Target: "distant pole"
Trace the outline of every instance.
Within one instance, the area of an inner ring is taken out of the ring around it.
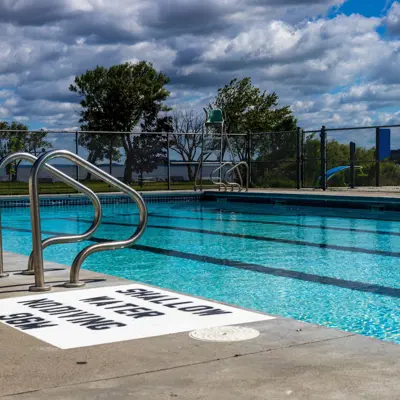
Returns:
[[[376,187],[379,187],[380,185],[380,128],[378,128],[380,127],[376,128],[376,150],[375,154],[376,164]]]
[[[224,157],[223,147],[224,145],[224,126],[222,122],[221,128],[221,132],[220,147],[220,166],[222,166]],[[221,184],[222,182],[222,168],[220,168],[219,173],[219,178]],[[227,138],[226,140],[228,140]],[[220,187],[219,188],[220,190]]]
[[[205,135],[204,124],[202,127],[202,138],[201,147],[200,166],[200,191],[204,190],[203,189],[203,169],[204,157],[205,139]],[[207,129],[206,127],[206,131],[207,133]],[[207,116],[207,111],[206,114]],[[195,183],[196,185],[196,182]]]
[[[350,142],[350,188],[354,189],[355,187],[355,177],[356,179],[355,172],[355,159],[356,149],[356,145],[354,142]]]
[[[112,161],[113,145],[113,138],[111,135],[110,139],[109,156],[109,173],[112,177]]]
[[[326,156],[327,158],[326,149],[326,138],[327,140],[326,127],[322,125],[320,136],[321,140],[320,145],[321,152],[320,150],[321,156],[321,189],[325,191],[326,191],[327,187],[327,161]]]
[[[168,186],[168,190],[171,190],[171,173],[170,154],[170,136],[168,132],[167,135],[167,176]]]
[[[304,144],[304,132],[302,128],[301,133],[301,187],[304,187],[305,185],[305,163]]]
[[[77,156],[78,154],[78,131],[76,131],[75,134],[75,150]],[[79,167],[76,163],[76,180],[79,181]]]
[[[297,133],[296,150],[297,156],[296,154],[297,169],[296,167],[297,179],[297,189],[301,189],[301,143],[302,129],[299,127],[297,127],[296,132]]]

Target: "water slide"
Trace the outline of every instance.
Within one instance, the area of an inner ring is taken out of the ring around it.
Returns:
[[[334,176],[343,171],[352,168],[349,166],[338,166],[328,170],[326,174],[326,178],[327,182]],[[353,168],[358,169],[361,171],[361,175],[364,175],[361,166],[356,166]],[[318,177],[318,182],[320,182],[321,176]]]

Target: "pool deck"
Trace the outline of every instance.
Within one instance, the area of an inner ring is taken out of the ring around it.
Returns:
[[[274,319],[245,325],[260,330],[260,335],[254,339],[236,342],[222,343],[200,341],[190,338],[188,332],[72,349],[62,350],[8,326],[0,322],[0,369],[0,395],[2,399],[128,399],[220,399],[274,399],[395,399],[400,397],[400,346],[390,343],[350,333],[278,317]],[[27,290],[33,279],[18,273],[27,264],[27,257],[5,252],[5,269],[12,272],[10,278],[0,279],[0,299],[31,295]],[[52,292],[78,290],[62,288],[61,284],[68,279],[69,267],[53,263],[46,263],[46,281],[54,286]],[[123,285],[133,282],[89,271],[83,270],[80,277],[88,282],[87,288]]]

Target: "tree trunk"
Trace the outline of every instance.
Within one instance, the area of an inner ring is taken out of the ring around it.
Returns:
[[[17,182],[18,180],[18,168],[19,164],[15,163],[13,167],[12,172],[11,181],[13,182]]]
[[[92,151],[94,152],[89,151],[88,158],[88,162],[89,162],[94,165],[96,165],[97,158],[96,153],[96,152]],[[92,176],[92,174],[88,171],[87,170],[86,180],[91,180]]]
[[[132,159],[133,154],[129,153],[127,153],[127,157],[125,162],[124,177],[124,183],[128,184],[132,184],[132,173],[133,161],[133,157]]]
[[[193,169],[191,164],[189,164],[187,165],[188,179],[189,181],[193,181],[194,179]]]

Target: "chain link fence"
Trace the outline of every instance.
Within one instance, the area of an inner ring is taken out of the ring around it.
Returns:
[[[221,157],[226,161],[247,161],[250,172],[250,187],[265,188],[310,188],[345,187],[400,186],[400,125],[382,127],[360,127],[337,129],[323,128],[307,132],[299,128],[293,131],[244,134],[240,133],[228,135],[232,151],[225,146],[221,148],[217,135],[214,140],[206,142],[203,133],[145,132],[136,133],[116,132],[18,131],[0,131],[0,159],[11,153],[22,151],[38,156],[44,152],[55,149],[65,149],[75,153],[124,182],[139,190],[188,190],[194,187],[196,177],[202,176],[204,183],[210,182],[210,176],[215,167],[206,163],[220,163]],[[25,162],[17,162],[0,170],[0,194],[28,194],[28,183],[31,165]],[[109,191],[114,190],[83,169],[64,159],[56,159],[49,162],[66,174],[85,183],[97,191]],[[42,193],[71,193],[73,190],[42,171],[40,185]],[[202,151],[205,164],[199,170]],[[388,136],[390,140],[389,151],[387,140]]]

